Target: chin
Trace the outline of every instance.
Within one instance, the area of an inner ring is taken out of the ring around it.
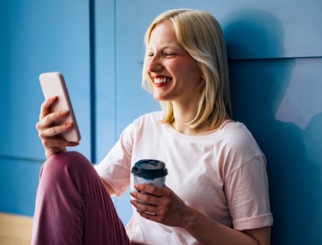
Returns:
[[[158,101],[162,101],[162,100],[159,95],[153,94],[154,99]]]
[[[169,101],[167,99],[161,96],[157,95],[153,95],[154,99],[160,102],[162,102]]]
[[[171,93],[158,93],[157,91],[157,94],[155,90],[153,94],[154,99],[160,102],[168,102],[172,101],[174,96],[173,97]]]

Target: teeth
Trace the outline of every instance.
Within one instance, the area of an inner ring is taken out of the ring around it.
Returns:
[[[164,83],[170,81],[170,79],[168,78],[155,78],[154,81],[157,85],[158,84]]]

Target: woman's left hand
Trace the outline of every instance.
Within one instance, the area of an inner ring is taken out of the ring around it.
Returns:
[[[131,192],[131,196],[136,199],[130,201],[141,216],[147,219],[169,226],[174,226],[184,228],[194,237],[203,244],[270,244],[270,227],[265,227],[257,229],[252,229],[243,231],[239,231],[226,226],[219,223],[213,219],[194,209],[185,204],[170,188],[166,187],[162,188],[157,186],[151,186],[144,184],[139,184],[134,187],[140,192],[134,191]]]
[[[187,205],[169,188],[165,186],[164,188],[156,186],[152,186],[145,184],[139,184],[134,187],[139,191],[131,191],[131,196],[135,198],[131,200],[132,205],[136,208],[139,214],[143,217],[150,220],[161,223],[165,225],[170,226],[182,227],[182,221],[189,209]]]

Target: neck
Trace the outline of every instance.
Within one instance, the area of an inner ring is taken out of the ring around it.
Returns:
[[[187,125],[190,122],[194,119],[197,113],[197,108],[196,104],[192,106],[182,106],[178,106],[178,104],[173,103],[173,106],[174,120],[171,124],[172,127],[177,131],[183,134],[190,135],[199,135],[211,133],[219,129],[222,124],[228,120],[229,120],[229,116],[227,114],[226,117],[214,128],[209,126],[207,122],[204,122],[197,127],[196,128],[192,128]]]
[[[195,117],[197,113],[197,109],[195,105],[192,107],[193,106],[184,107],[173,104],[174,122],[170,124],[175,130],[183,134],[190,135],[198,135],[203,134],[209,131],[209,127],[206,122],[203,123],[196,128],[192,128],[187,125],[187,123],[191,122]]]
[[[183,134],[188,135],[200,135],[205,134],[211,131],[208,126],[203,124],[198,126],[197,128],[191,128],[184,123],[178,123],[178,122],[176,119],[171,125],[175,130]]]

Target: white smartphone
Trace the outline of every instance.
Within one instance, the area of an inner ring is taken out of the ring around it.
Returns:
[[[81,138],[75,115],[72,106],[71,102],[65,82],[64,78],[62,74],[58,72],[50,72],[48,73],[42,73],[39,78],[43,93],[46,99],[57,96],[58,100],[53,104],[51,108],[53,113],[54,112],[65,110],[69,111],[69,115],[61,120],[55,122],[55,125],[59,125],[68,123],[72,122],[74,123],[74,127],[66,132],[62,133],[62,137],[69,142],[79,142]]]

